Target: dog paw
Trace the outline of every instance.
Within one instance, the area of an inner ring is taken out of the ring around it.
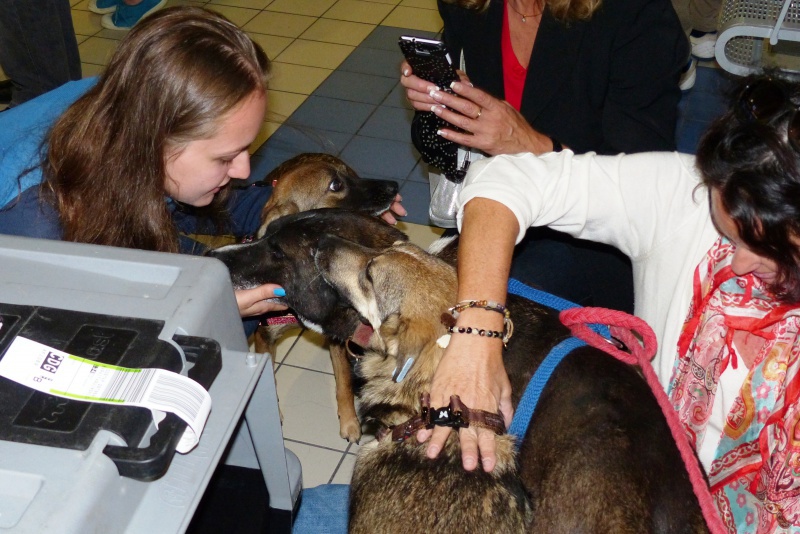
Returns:
[[[344,439],[351,443],[358,443],[362,435],[361,431],[360,424],[357,420],[340,420],[340,436]]]

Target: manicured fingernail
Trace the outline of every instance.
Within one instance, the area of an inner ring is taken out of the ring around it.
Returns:
[[[437,130],[436,134],[445,138],[447,137],[447,135],[445,131],[443,130]]]
[[[404,69],[403,71],[403,75],[406,76],[408,76],[410,71],[408,70],[410,69]]]
[[[459,82],[453,81],[452,83],[451,81],[450,88],[454,90],[455,90],[460,87]]]
[[[287,296],[285,291],[283,288],[275,288],[273,292],[274,296],[281,297]]]
[[[428,447],[427,451],[427,455],[429,458],[433,458],[437,456],[439,452],[439,447],[437,446],[432,445]]]

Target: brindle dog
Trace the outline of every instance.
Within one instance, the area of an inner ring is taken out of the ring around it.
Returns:
[[[638,370],[597,349],[585,346],[570,353],[558,367],[543,392],[517,457],[510,436],[498,437],[497,465],[492,473],[463,471],[457,437],[454,432],[437,460],[429,460],[414,436],[402,441],[383,439],[360,449],[353,475],[350,502],[350,531],[354,533],[467,531],[471,532],[600,533],[692,533],[708,531],[679,452],[654,396]],[[375,328],[367,346],[353,350],[358,357],[357,373],[365,382],[360,395],[360,414],[391,428],[418,414],[420,393],[430,390],[431,379],[444,351],[437,341],[447,331],[441,321],[442,313],[456,301],[456,277],[452,266],[407,242],[380,251],[335,237],[322,238],[316,256],[316,266],[328,283]],[[516,328],[503,357],[517,405],[528,381],[550,349],[570,334],[552,310],[519,297],[508,296]],[[409,358],[415,358],[410,371],[399,384],[392,379]]]
[[[383,438],[360,448],[353,476],[350,501],[350,530],[355,533],[410,532],[507,532],[690,533],[708,532],[684,465],[659,406],[637,368],[625,364],[596,349],[584,346],[564,358],[545,388],[517,454],[510,436],[498,436],[497,465],[492,473],[462,469],[458,441],[454,432],[437,460],[429,460],[413,436],[399,442]],[[400,233],[372,218],[335,210],[320,210],[277,221],[260,247],[251,249],[247,258],[227,258],[232,274],[239,284],[259,282],[258,268],[248,268],[267,255],[268,264],[279,259],[286,281],[287,297],[301,319],[342,340],[368,322],[375,330],[359,344],[350,340],[351,352],[356,356],[355,373],[365,381],[360,393],[361,416],[388,427],[403,422],[420,412],[419,395],[429,390],[432,376],[444,352],[437,342],[445,332],[441,314],[456,301],[455,267],[408,243]],[[516,327],[504,356],[516,406],[527,383],[552,346],[569,335],[554,311],[510,294],[508,301]],[[414,362],[404,380],[396,382],[397,372],[412,357]]]

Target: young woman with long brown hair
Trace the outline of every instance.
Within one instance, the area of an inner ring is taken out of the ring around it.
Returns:
[[[3,172],[6,191],[11,182],[16,189],[14,198],[0,210],[0,232],[28,236],[166,252],[200,252],[204,248],[189,235],[221,233],[245,235],[257,229],[261,208],[271,192],[269,187],[230,191],[230,179],[246,179],[250,173],[248,148],[255,138],[264,119],[270,62],[263,50],[235,25],[217,13],[194,7],[175,7],[158,12],[139,23],[122,42],[98,80],[83,80],[49,93],[46,97],[5,113],[1,119],[10,126],[34,116],[57,117],[41,143],[39,164],[11,175],[7,169]],[[267,301],[279,287],[268,285],[236,293],[242,315],[256,315],[282,307]],[[44,132],[49,129],[39,122],[32,131]]]

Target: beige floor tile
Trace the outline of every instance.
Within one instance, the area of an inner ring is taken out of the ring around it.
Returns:
[[[333,370],[328,349],[326,347],[324,338],[320,334],[307,330],[297,338],[290,351],[281,361],[282,363],[311,370],[332,374]]]
[[[82,77],[86,78],[94,76],[99,76],[103,72],[104,68],[102,65],[91,64],[85,63],[81,64],[82,73]]]
[[[276,59],[281,62],[316,67],[325,68],[334,70],[344,61],[355,48],[352,46],[299,39],[297,39],[282,52]]]
[[[293,42],[295,38],[261,34],[253,32],[248,32],[249,36],[264,49],[268,57],[273,60],[287,47]]]
[[[276,90],[309,95],[329,76],[332,70],[313,67],[274,62],[273,67],[274,76],[270,82],[270,87]]]
[[[266,10],[288,13],[312,16],[318,17],[323,15],[326,11],[336,3],[336,0],[274,0]]]
[[[378,24],[393,10],[391,5],[377,3],[360,0],[338,0],[336,4],[329,10],[325,13],[324,18],[374,24]]]
[[[342,21],[322,18],[318,20],[301,35],[303,39],[357,46],[374,30],[375,26],[370,24]]]
[[[247,24],[243,27],[246,31],[270,35],[274,35],[288,37],[297,37],[301,34],[314,23],[316,19],[314,17],[266,11],[262,11]]]
[[[111,57],[119,41],[97,37],[91,37],[79,45],[79,51],[82,62],[99,65],[106,65]]]
[[[339,436],[339,424],[336,409],[334,376],[328,374],[297,368],[284,364],[276,371],[278,396],[283,417],[283,430],[284,438],[341,451],[345,451],[349,443]]]
[[[228,6],[246,8],[262,10],[268,6],[273,0],[211,0],[206,6],[211,9],[216,9],[217,6]]]
[[[282,123],[305,101],[306,95],[274,90],[268,90],[267,114],[266,117],[267,121]]]
[[[248,22],[249,22],[259,14],[259,10],[255,9],[251,9],[221,5],[208,6],[212,7],[214,11],[217,11],[239,27],[245,27]]]
[[[338,484],[349,484],[351,480],[356,457],[352,454],[345,454],[343,459],[342,459],[331,483]]]
[[[89,38],[89,36],[81,35],[77,35],[76,33],[76,39],[78,44],[80,44],[85,41]]]
[[[101,15],[82,10],[73,9],[71,12],[74,30],[76,34],[92,36],[101,30],[102,28],[100,24]]]
[[[397,228],[407,234],[411,242],[425,249],[429,248],[429,245],[440,237],[444,231],[442,228],[434,227],[412,223],[398,222]]]
[[[114,30],[110,29],[102,28],[95,36],[119,41],[125,38],[129,32],[128,30]]]
[[[366,0],[368,1],[376,3],[386,4],[391,5],[398,5],[400,2],[400,0]]]
[[[280,364],[283,360],[289,353],[294,346],[301,334],[302,330],[301,328],[289,330],[276,344],[273,361]]]
[[[328,483],[342,460],[343,453],[311,446],[305,444],[288,441],[284,445],[297,456],[301,463],[303,487],[309,488]]]
[[[427,9],[436,10],[438,11],[438,7],[435,0],[402,0],[399,5],[401,6]]]
[[[411,7],[398,6],[383,20],[382,25],[406,28],[417,30],[433,32],[440,32],[444,24],[436,10]]]
[[[70,2],[70,6],[75,9],[88,9],[89,0],[71,0]]]

